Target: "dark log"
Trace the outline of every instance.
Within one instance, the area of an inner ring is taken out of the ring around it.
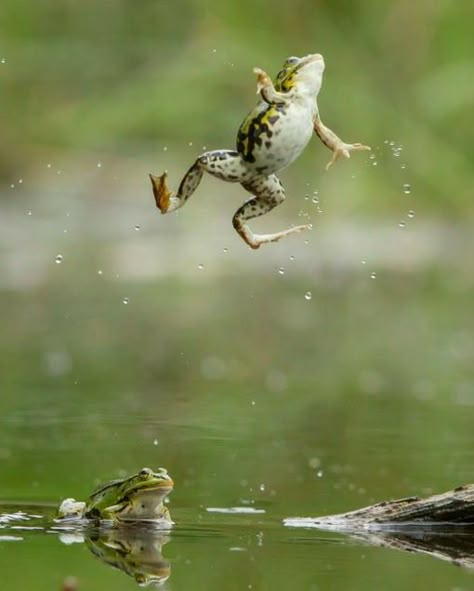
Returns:
[[[469,568],[474,568],[474,484],[461,486],[445,493],[424,498],[414,497],[385,501],[347,513],[311,518],[293,518],[284,520],[285,526],[314,528],[350,534],[352,539],[366,544],[394,548],[411,552],[421,552]]]

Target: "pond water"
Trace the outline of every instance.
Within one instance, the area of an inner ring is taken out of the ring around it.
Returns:
[[[368,540],[310,529],[285,527],[283,519],[344,512],[387,498],[439,492],[471,481],[474,462],[471,285],[464,274],[447,283],[443,273],[407,274],[379,273],[375,281],[364,275],[333,276],[321,285],[311,284],[311,300],[304,299],[309,286],[302,276],[281,280],[277,275],[236,274],[213,280],[103,281],[77,283],[74,268],[38,286],[22,290],[3,290],[0,297],[4,315],[1,342],[0,454],[1,472],[0,573],[9,589],[59,590],[66,577],[76,577],[80,589],[134,589],[136,571],[154,572],[168,589],[415,589],[471,589],[474,581],[469,570],[429,556],[374,546]],[[145,466],[166,466],[176,483],[168,506],[176,525],[167,533],[142,530],[121,537],[114,531],[61,532],[52,522],[55,506],[65,497],[85,498],[98,483],[135,472]]]

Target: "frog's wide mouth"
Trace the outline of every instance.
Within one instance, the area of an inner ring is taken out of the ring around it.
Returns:
[[[303,57],[302,60],[302,65],[306,65],[310,63],[317,62],[323,62],[324,64],[324,59],[322,55],[320,54],[310,54],[308,55]]]

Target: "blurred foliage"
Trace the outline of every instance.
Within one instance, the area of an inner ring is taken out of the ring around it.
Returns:
[[[172,146],[174,161],[190,140],[197,146],[232,148],[237,127],[254,100],[255,81],[251,69],[255,64],[275,73],[286,56],[319,51],[326,56],[327,68],[320,103],[323,120],[345,137],[380,146],[388,138],[404,145],[420,200],[429,208],[449,216],[472,211],[474,127],[469,125],[474,97],[474,63],[471,24],[474,17],[474,3],[464,0],[379,2],[375,0],[334,2],[305,0],[275,5],[267,0],[217,3],[206,0],[155,0],[99,2],[3,0],[0,9],[0,57],[7,61],[0,65],[1,110],[0,175],[7,180],[36,161],[44,148],[63,150],[102,150],[110,153],[141,154]],[[386,192],[383,169],[372,178],[370,190],[360,196],[384,211],[375,195]]]

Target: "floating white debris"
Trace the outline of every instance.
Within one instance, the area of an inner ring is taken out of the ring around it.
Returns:
[[[264,509],[259,509],[251,507],[246,506],[246,507],[239,506],[235,507],[207,507],[205,511],[212,513],[237,514],[262,514],[266,512]]]

